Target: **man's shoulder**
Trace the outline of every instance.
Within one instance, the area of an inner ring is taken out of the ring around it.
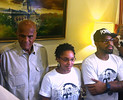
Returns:
[[[35,51],[39,50],[43,52],[46,52],[46,48],[41,44],[35,42],[33,43],[34,49]]]
[[[15,43],[12,43],[5,45],[0,48],[0,54],[4,52],[7,52],[15,48]]]
[[[121,57],[115,54],[110,54],[111,56],[120,58]]]
[[[95,54],[92,54],[87,57],[82,61],[82,65],[87,64],[91,65],[96,61],[96,57]]]
[[[123,59],[119,56],[114,54],[110,54],[111,58],[116,60],[117,62],[117,60],[121,60]]]
[[[33,45],[36,47],[40,48],[44,48],[44,46],[42,44],[34,42]]]
[[[83,60],[86,61],[91,60],[91,62],[94,58],[95,60],[95,54],[92,54],[90,55]]]

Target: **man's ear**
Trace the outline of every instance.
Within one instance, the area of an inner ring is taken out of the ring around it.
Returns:
[[[95,46],[99,45],[98,44],[98,42],[94,42]]]

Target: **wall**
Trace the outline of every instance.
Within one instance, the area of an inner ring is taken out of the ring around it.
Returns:
[[[68,0],[67,7],[67,13],[66,30],[66,38],[62,40],[55,40],[37,41],[37,42],[42,44],[46,47],[48,54],[48,58],[50,66],[58,63],[55,61],[54,53],[56,46],[60,45],[59,44],[67,42],[72,44],[75,48],[76,54],[76,62],[74,63],[82,62],[83,59],[94,52],[96,51],[95,47],[91,45],[92,43],[91,38],[91,34],[92,34],[94,30],[94,26],[95,22],[101,22],[99,21],[108,22],[115,22],[118,5],[119,0]],[[0,43],[0,47],[1,46],[9,43]]]

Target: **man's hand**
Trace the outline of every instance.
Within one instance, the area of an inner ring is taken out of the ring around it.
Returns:
[[[101,94],[105,92],[106,88],[106,84],[98,80],[94,79],[91,79],[96,83],[92,84],[89,84],[87,85],[89,92],[93,95]]]

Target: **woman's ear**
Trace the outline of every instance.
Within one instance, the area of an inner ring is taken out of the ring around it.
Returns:
[[[56,58],[56,61],[59,63],[60,58]]]

